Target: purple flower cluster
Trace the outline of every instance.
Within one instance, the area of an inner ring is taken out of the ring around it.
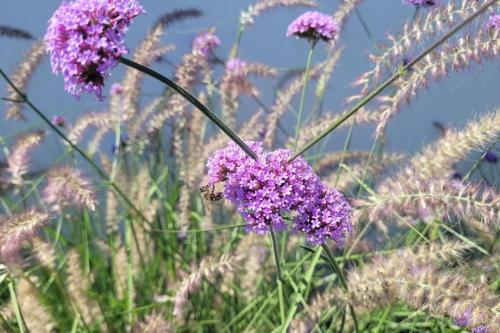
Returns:
[[[289,25],[287,32],[287,36],[291,36],[294,35],[300,38],[305,38],[315,42],[321,39],[325,41],[329,41],[335,37],[339,30],[338,26],[330,15],[315,11],[308,11],[296,19]]]
[[[109,71],[118,64],[119,57],[128,52],[124,39],[125,33],[133,18],[144,11],[142,7],[137,0],[76,0],[72,2],[64,2],[53,15],[49,22],[49,26],[45,38],[48,51],[50,55],[52,68],[54,73],[62,73],[65,83],[65,89],[77,98],[84,92],[94,93],[99,100],[103,99],[102,90],[105,79],[110,75]]]
[[[437,4],[437,0],[403,0],[405,3],[414,5],[423,6],[432,6]]]
[[[500,14],[492,14],[489,18],[487,23],[487,27],[492,30],[495,31],[499,31],[500,29]]]
[[[472,309],[468,308],[459,316],[454,318],[454,321],[456,325],[463,327],[471,327],[472,319]],[[481,325],[473,327],[472,332],[473,333],[488,333],[489,331],[487,327],[483,325]]]
[[[210,184],[225,182],[224,191],[224,196],[236,205],[240,213],[246,221],[249,230],[262,234],[272,229],[279,231],[287,228],[284,217],[293,215],[294,230],[304,232],[309,241],[318,244],[324,243],[328,238],[332,239],[341,244],[343,240],[352,229],[351,220],[351,208],[342,194],[322,183],[309,164],[300,157],[288,163],[292,151],[282,149],[271,152],[265,152],[260,142],[248,142],[249,146],[255,151],[259,158],[254,160],[248,156],[235,144],[231,143],[225,148],[214,153],[207,163]]]
[[[214,34],[210,32],[205,32],[200,34],[194,38],[192,47],[194,51],[200,53],[204,58],[208,58],[212,53],[214,48],[220,45],[220,41],[218,37]]]
[[[207,162],[209,182],[211,185],[220,182],[225,182],[231,174],[236,172],[238,167],[242,167],[251,162],[252,159],[238,146],[231,141],[226,148],[217,151],[211,155]],[[249,147],[259,156],[263,155],[264,151],[261,142],[246,142]]]
[[[295,220],[295,229],[304,232],[308,241],[317,244],[323,244],[328,238],[333,240],[338,244],[343,244],[343,240],[352,232],[351,215],[351,207],[342,194],[336,190],[332,189],[322,183],[316,194],[299,207],[299,213]]]

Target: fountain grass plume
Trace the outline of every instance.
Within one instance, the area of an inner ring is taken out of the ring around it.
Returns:
[[[26,54],[23,60],[17,67],[11,78],[14,83],[18,86],[20,90],[26,92],[29,81],[45,55],[45,46],[44,42],[40,41],[33,44]],[[11,86],[7,86],[8,98],[8,108],[6,114],[6,119],[26,120],[26,117],[23,113],[23,103],[20,101],[16,92]]]

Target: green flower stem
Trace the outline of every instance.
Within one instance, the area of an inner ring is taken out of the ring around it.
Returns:
[[[244,143],[242,139],[211,111],[202,103],[187,91],[168,78],[153,70],[147,67],[125,58],[120,57],[120,62],[128,66],[144,73],[154,78],[168,86],[183,97],[189,102],[197,108],[235,142],[239,146],[244,150],[246,154],[254,159],[257,159],[257,155]]]
[[[277,275],[278,296],[281,322],[284,323],[285,321],[285,311],[286,313],[283,294],[283,284],[285,281],[283,273],[281,267],[278,241],[274,230],[270,227],[270,232],[272,243],[276,269]]]
[[[231,55],[235,57],[235,58],[238,57],[239,48],[240,46],[242,37],[245,30],[245,27],[240,21],[237,33],[236,42],[233,50],[234,52],[235,53]]]
[[[344,163],[345,156],[347,151],[349,148],[352,139],[352,135],[354,126],[354,122],[353,120],[349,126],[348,132],[345,140],[339,164],[339,166]],[[336,173],[336,177],[335,179],[334,186],[337,187],[338,182],[340,179],[340,175],[342,171],[343,170],[339,167]]]
[[[18,302],[12,279],[9,279],[8,286],[11,299],[12,306],[13,306],[16,318],[20,333],[24,333],[28,331],[29,333],[29,331],[25,323],[23,315]]]
[[[309,74],[312,61],[312,57],[314,49],[316,43],[312,40],[309,50],[307,58],[306,67],[304,75],[304,80],[301,95],[298,113],[297,118],[295,133],[294,147],[294,151],[298,150],[297,149],[298,143],[300,136],[301,124],[305,101],[305,97],[307,89],[309,78]]]
[[[47,118],[44,113],[33,104],[24,93],[20,91],[18,87],[13,83],[0,67],[0,74],[22,99],[44,122],[75,151],[90,164],[91,167],[94,168],[101,178],[107,182],[125,202],[129,207],[145,221],[151,224],[151,223],[137,207],[132,202],[117,184],[109,178],[105,171],[98,166],[84,151],[68,139],[68,137]]]
[[[342,287],[345,291],[348,291],[348,285],[342,270],[338,264],[334,255],[330,248],[325,244],[322,245],[322,246],[328,258],[328,261],[332,268],[336,273],[338,277]],[[356,315],[354,309],[351,305],[347,306],[349,307],[351,314],[355,327],[355,332],[359,332],[358,324]]]
[[[134,314],[133,310],[134,304],[134,283],[132,261],[132,230],[131,225],[132,221],[126,218],[125,225],[125,245],[127,257],[127,304],[127,321],[129,325],[133,326]]]
[[[472,14],[463,21],[440,38],[410,62],[397,71],[385,81],[373,90],[361,100],[350,110],[342,117],[337,121],[333,123],[319,135],[306,144],[293,155],[290,159],[290,162],[304,153],[347,120],[394,82],[398,79],[403,76],[416,64],[442,44],[452,36],[484,12],[499,0],[491,0],[486,3],[476,12]]]

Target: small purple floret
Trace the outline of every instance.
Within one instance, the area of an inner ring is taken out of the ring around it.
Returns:
[[[495,31],[499,31],[500,29],[500,14],[492,14],[489,18],[487,23],[487,27],[492,30]]]
[[[454,318],[454,321],[456,325],[463,327],[469,326],[471,322],[472,310],[471,308],[467,308],[460,316]]]
[[[209,182],[211,185],[219,182],[225,182],[230,175],[235,173],[238,167],[242,167],[253,160],[241,149],[241,148],[232,142],[230,142],[226,148],[218,150],[212,154],[207,163]],[[245,142],[258,156],[262,155],[264,151],[261,142]]]
[[[300,38],[305,38],[315,42],[321,39],[325,41],[332,40],[337,35],[339,28],[337,24],[330,15],[315,11],[308,11],[293,21],[289,26],[287,32],[287,36],[296,36]]]
[[[99,100],[103,99],[102,90],[106,79],[110,74],[111,69],[117,65],[120,57],[128,52],[124,38],[128,27],[136,16],[145,11],[142,6],[135,0],[76,0],[72,2],[63,2],[49,21],[49,26],[44,39],[49,53],[53,72],[62,74],[65,82],[65,89],[77,98],[84,92],[94,93]]]
[[[483,325],[479,325],[479,326],[473,328],[472,333],[489,333],[489,331],[487,327]]]
[[[56,116],[53,116],[51,123],[54,125],[61,127],[65,126],[65,121],[64,117],[59,115],[54,115]]]
[[[119,83],[113,83],[111,86],[110,91],[110,95],[121,95],[123,92],[123,88],[121,84]]]
[[[484,156],[484,160],[490,163],[494,164],[498,162],[498,157],[496,153],[492,151],[488,151]]]
[[[208,58],[212,53],[214,48],[220,45],[220,39],[214,34],[210,32],[206,32],[200,34],[194,38],[192,47],[194,51],[199,52],[204,58]]]
[[[456,325],[463,327],[470,327],[472,323],[472,308],[468,307],[460,316],[454,318],[454,321]],[[488,333],[489,331],[487,327],[483,325],[478,325],[478,326],[472,328],[472,333]]]

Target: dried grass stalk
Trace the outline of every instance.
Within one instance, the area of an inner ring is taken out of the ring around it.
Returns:
[[[10,183],[19,186],[23,184],[23,177],[28,171],[30,154],[42,141],[45,136],[45,132],[41,131],[35,131],[19,138],[12,148],[6,160],[8,166],[6,170],[9,174],[7,180]]]
[[[26,94],[26,89],[27,91],[29,81],[43,58],[45,51],[45,45],[43,41],[39,41],[34,44],[26,54],[21,62],[17,67],[11,77],[13,84],[22,92]],[[26,120],[26,116],[22,113],[24,104],[16,91],[9,85],[6,87],[7,93],[7,97],[9,100],[7,103],[8,108],[6,114],[6,119]]]

